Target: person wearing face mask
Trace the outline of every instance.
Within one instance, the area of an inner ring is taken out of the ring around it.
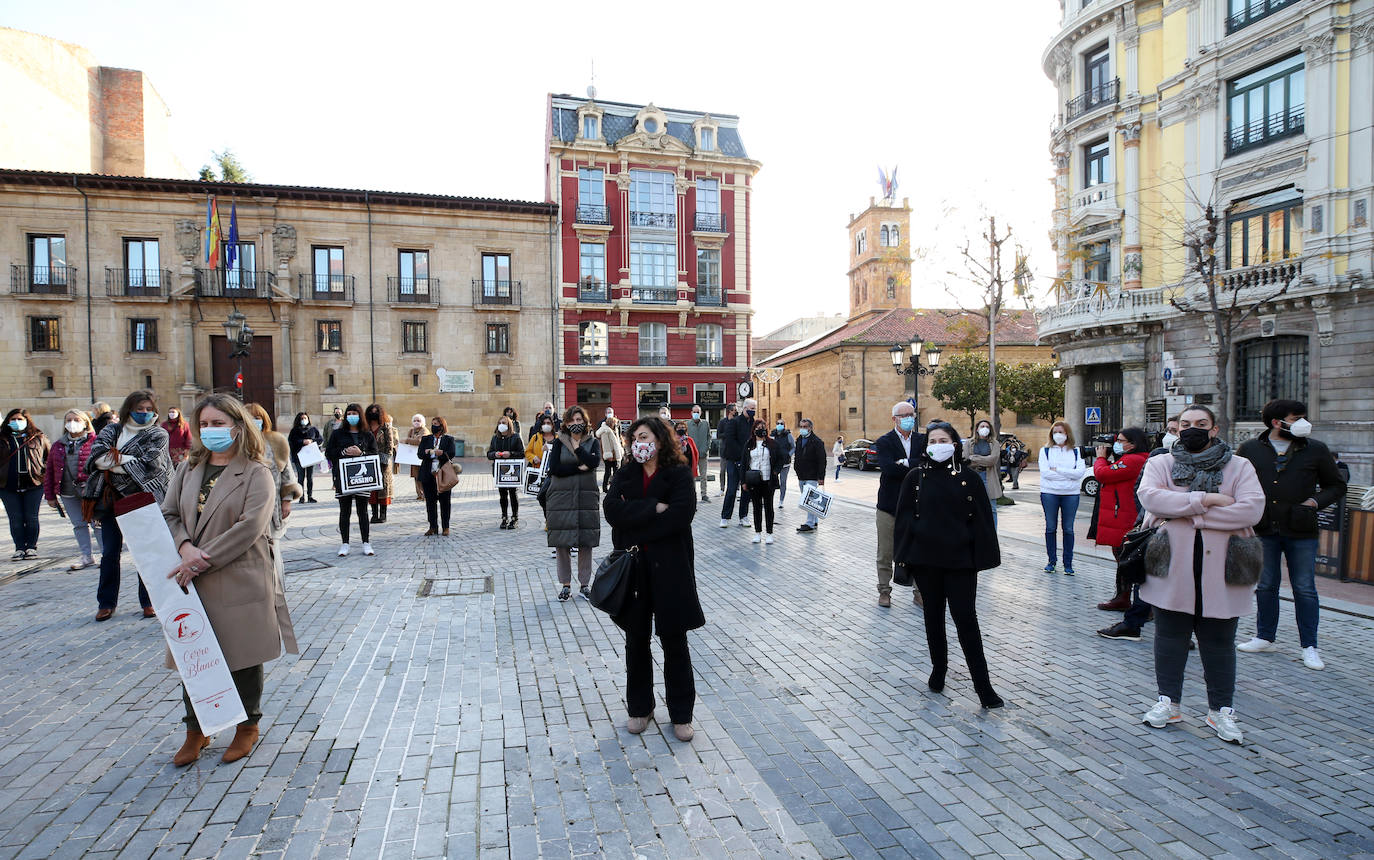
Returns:
[[[180,409],[173,407],[167,411],[167,418],[160,426],[168,433],[169,441],[169,455],[174,469],[188,456],[191,446],[191,434],[190,427],[181,414]]]
[[[81,554],[80,559],[70,565],[70,570],[80,570],[94,565],[91,530],[82,510],[80,491],[86,480],[90,453],[95,440],[95,435],[89,417],[82,410],[70,410],[64,417],[64,433],[50,448],[44,479],[44,495],[51,507],[64,510],[71,523]]]
[[[1041,487],[1040,495],[1045,521],[1045,542],[1048,559],[1044,572],[1053,574],[1057,568],[1056,529],[1062,524],[1064,552],[1064,575],[1073,575],[1074,522],[1081,498],[1081,483],[1089,467],[1074,444],[1072,432],[1065,421],[1057,421],[1050,428],[1050,444],[1041,449],[1039,460]]]
[[[743,477],[739,464],[745,448],[751,440],[756,404],[754,400],[746,400],[743,407],[721,421],[716,429],[720,456],[726,479],[720,526],[727,527],[735,509],[736,494],[739,493],[738,522],[741,527],[746,526],[749,498],[748,489],[741,486]]]
[[[963,444],[965,455],[973,470],[981,479],[991,502],[994,526],[997,524],[997,500],[1004,496],[1000,476],[1000,455],[995,442],[992,423],[986,419],[981,419],[975,426],[974,436]]]
[[[1286,559],[1304,665],[1317,671],[1324,668],[1317,641],[1320,605],[1315,585],[1315,560],[1318,548],[1317,511],[1341,499],[1346,493],[1346,482],[1338,468],[1335,457],[1323,442],[1312,438],[1305,404],[1297,400],[1280,399],[1267,402],[1260,415],[1269,431],[1243,443],[1236,452],[1255,466],[1266,496],[1265,514],[1255,526],[1264,548],[1264,565],[1256,593],[1257,619],[1255,636],[1237,649],[1248,654],[1274,650],[1277,630],[1282,561]]]
[[[908,401],[898,401],[892,408],[893,429],[881,436],[873,444],[880,472],[875,515],[877,536],[876,555],[878,605],[883,608],[891,607],[891,587],[894,559],[894,539],[898,493],[913,464],[921,457],[925,443],[925,436],[916,433],[916,416],[914,406]],[[913,603],[921,605],[921,591],[913,588]]]
[[[487,458],[493,462],[514,459],[522,459],[525,454],[524,447],[510,419],[504,415],[498,422],[496,430],[488,445]],[[503,487],[499,488],[499,500],[502,516],[500,530],[517,529],[519,510],[519,488]]]
[[[777,447],[781,458],[778,474],[779,503],[778,509],[783,510],[787,486],[787,479],[791,464],[795,443],[792,435],[779,413],[770,435]]]
[[[1233,707],[1236,662],[1235,637],[1239,616],[1251,610],[1262,554],[1253,544],[1253,526],[1264,514],[1265,496],[1254,467],[1219,438],[1213,411],[1196,403],[1180,413],[1180,439],[1171,452],[1148,460],[1139,488],[1139,500],[1147,512],[1143,525],[1159,527],[1146,555],[1146,582],[1140,586],[1140,597],[1155,608],[1154,658],[1158,701],[1141,719],[1155,729],[1181,721],[1180,700],[1191,635],[1195,634],[1204,672],[1209,711],[1206,722],[1224,742],[1242,742]]]
[[[685,743],[694,737],[693,710],[696,696],[687,632],[704,626],[705,620],[696,589],[692,524],[696,509],[692,474],[667,426],[658,418],[641,418],[631,426],[630,457],[616,474],[602,506],[615,549],[625,550],[638,546],[632,591],[613,620],[625,633],[627,731],[635,735],[645,731],[654,714],[653,665],[650,649],[651,635],[656,631],[662,646],[665,699],[675,738]]]
[[[128,394],[118,413],[118,418],[99,432],[90,452],[91,473],[98,469],[104,473],[106,492],[96,503],[94,511],[100,517],[102,548],[96,620],[103,621],[111,618],[118,603],[121,573],[120,559],[123,543],[123,536],[114,514],[113,503],[117,499],[140,493],[151,493],[159,504],[163,501],[172,472],[167,432],[156,424],[157,410],[155,395],[151,390],[141,389]],[[150,598],[140,578],[137,592],[144,617],[155,617]]]
[[[709,463],[709,455],[711,440],[711,431],[709,422],[703,418],[703,408],[699,405],[693,405],[691,413],[692,417],[686,424],[688,435],[692,440],[698,453],[698,459],[693,473],[699,482],[700,498],[703,502],[709,501],[708,487]]]
[[[324,444],[327,446],[334,431],[338,430],[345,425],[344,414],[343,410],[336,406],[332,411],[331,417],[326,423],[323,432],[323,436]]]
[[[573,406],[563,416],[562,429],[544,455],[549,461],[545,497],[545,511],[548,530],[547,544],[556,551],[558,579],[562,589],[557,599],[564,602],[571,597],[571,552],[576,549],[578,557],[579,594],[588,600],[592,571],[592,551],[600,542],[600,497],[596,472],[601,460],[599,445],[590,431],[586,414],[581,407]]]
[[[412,416],[410,428],[404,441],[408,445],[415,446],[417,449],[429,431],[429,423],[423,414],[418,413]],[[417,500],[424,501],[425,495],[421,481],[422,466],[411,465],[410,470],[410,475],[414,481],[414,486]]]
[[[674,428],[678,442],[682,450],[685,459],[694,476],[700,459],[700,453],[694,441],[688,433],[686,422],[678,422]]]
[[[300,411],[296,416],[288,436],[288,443],[291,461],[296,473],[298,483],[304,487],[305,501],[312,504],[317,502],[313,495],[313,484],[314,466],[304,468],[299,461],[299,453],[306,445],[312,444],[322,448],[323,442],[319,429],[314,427],[308,414]]]
[[[341,544],[338,554],[341,558],[349,554],[350,521],[352,513],[356,507],[359,531],[364,555],[371,556],[375,554],[370,544],[370,538],[367,503],[369,496],[362,494],[342,494],[339,459],[378,453],[376,441],[373,435],[362,425],[363,409],[358,403],[350,403],[344,411],[343,425],[331,434],[326,444],[325,456],[331,467],[335,491],[340,506],[339,529]]]
[[[621,440],[620,426],[613,409],[607,408],[604,415],[604,420],[596,429],[595,436],[601,449],[603,464],[602,489],[603,493],[609,488],[610,482],[620,462],[626,456]]]
[[[273,517],[271,527],[271,536],[279,550],[285,533],[285,520],[290,514],[293,503],[303,496],[303,492],[293,473],[290,460],[290,443],[286,436],[274,430],[273,419],[264,407],[255,403],[248,403],[243,407],[262,436],[267,450],[266,462],[272,472],[280,506],[278,514]],[[282,557],[279,551],[273,556],[281,574]]]
[[[428,526],[425,536],[441,534],[449,537],[452,490],[438,492],[437,475],[442,466],[457,455],[455,440],[447,434],[448,425],[444,418],[436,416],[430,421],[430,434],[422,437],[418,442],[418,454],[423,465],[411,468],[420,470],[417,480],[423,490]]]
[[[774,511],[772,505],[773,496],[779,485],[782,456],[778,445],[768,434],[767,428],[762,420],[756,420],[753,425],[752,438],[745,448],[740,460],[739,467],[753,504],[753,517],[755,534],[752,539],[753,543],[773,544]],[[766,524],[766,536],[762,533]]]
[[[510,421],[512,428],[512,432],[518,437],[521,435],[520,424],[517,411],[513,406],[506,406],[503,411],[503,415]]]
[[[1129,427],[1119,431],[1111,448],[1098,444],[1093,470],[1100,487],[1097,498],[1098,514],[1095,535],[1096,545],[1110,547],[1114,557],[1119,558],[1124,536],[1136,525],[1138,509],[1135,489],[1148,457],[1146,450],[1148,442],[1144,429]],[[1106,611],[1121,611],[1129,608],[1131,601],[1131,588],[1118,573],[1114,595],[1111,600],[1097,605]]]
[[[809,487],[823,488],[825,484],[827,468],[826,449],[823,441],[814,432],[813,421],[804,417],[799,423],[793,455],[793,469],[799,484],[799,491],[804,495]],[[797,528],[797,533],[813,533],[817,529],[819,521],[814,511],[808,509],[805,522]]]
[[[0,430],[0,498],[3,502],[15,548],[12,560],[38,558],[39,515],[44,494],[43,489],[51,445],[46,437],[33,423],[27,410],[17,407],[8,413]]]
[[[383,488],[372,492],[369,499],[372,523],[386,523],[388,509],[392,502],[394,481],[392,463],[395,457],[398,442],[397,433],[390,416],[377,402],[368,406],[364,414],[364,424],[375,439],[379,456]]]
[[[991,685],[976,610],[978,572],[1000,566],[1000,550],[988,495],[978,487],[981,478],[963,462],[961,446],[953,426],[940,420],[930,427],[924,448],[898,490],[894,559],[909,571],[923,597],[924,623],[932,667],[928,682],[929,689],[938,693],[944,689],[948,663],[945,610],[948,605],[975,691],[984,708],[1001,708],[1004,702]]]
[[[530,441],[542,432],[542,424],[549,423],[553,426],[553,431],[556,435],[561,429],[561,419],[555,414],[554,407],[551,401],[546,401],[540,414],[535,420],[530,429],[529,435]]]
[[[844,464],[845,448],[845,441],[843,435],[837,435],[831,452],[835,462],[835,470],[834,479],[837,483],[841,478],[841,470]]]

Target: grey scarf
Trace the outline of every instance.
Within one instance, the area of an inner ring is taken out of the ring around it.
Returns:
[[[1172,451],[1173,461],[1171,476],[1174,484],[1178,486],[1187,486],[1190,491],[1218,493],[1221,485],[1223,469],[1233,456],[1233,451],[1229,445],[1219,439],[1214,439],[1212,445],[1198,453],[1187,452],[1181,445],[1176,445]]]

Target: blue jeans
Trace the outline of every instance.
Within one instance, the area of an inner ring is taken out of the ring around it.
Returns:
[[[81,499],[73,496],[62,496],[60,499],[71,523],[76,540],[83,559],[93,558],[91,526],[84,518],[81,508]],[[95,523],[95,535],[98,539],[100,535],[99,524]]]
[[[10,532],[16,551],[22,551],[36,548],[39,535],[39,513],[44,491],[41,487],[33,487],[23,490],[1,489],[0,496],[8,519]]]
[[[114,609],[117,605],[119,596],[121,572],[120,567],[120,556],[122,549],[122,533],[114,515],[105,515],[101,520],[102,555],[100,561],[100,572],[97,595],[98,609]],[[140,605],[145,608],[152,607],[150,598],[140,576],[138,582],[138,593]]]
[[[781,507],[785,498],[787,482],[787,477],[790,470],[790,464],[784,464],[780,466],[778,475],[779,481],[779,507]]]
[[[1062,519],[1062,530],[1064,541],[1064,566],[1068,569],[1072,569],[1072,558],[1074,542],[1074,522],[1080,501],[1080,495],[1076,493],[1071,495],[1058,495],[1041,492],[1042,507],[1045,517],[1045,541],[1049,565],[1053,565],[1057,563],[1056,542],[1056,528]]]
[[[1290,538],[1277,535],[1261,536],[1263,547],[1263,567],[1256,591],[1257,613],[1257,637],[1271,642],[1275,641],[1279,610],[1278,590],[1281,580],[1281,557],[1286,559],[1290,584],[1293,594],[1301,647],[1316,647],[1319,616],[1319,600],[1315,585],[1315,558],[1318,547],[1318,538]]]
[[[802,498],[804,498],[807,487],[818,487],[818,482],[813,480],[799,480]],[[815,513],[807,508],[807,514],[806,525],[815,528],[818,524],[818,519]]]
[[[743,520],[748,512],[749,498],[749,492],[740,492],[741,474],[738,462],[724,461],[723,466],[726,478],[726,485],[725,496],[721,512],[721,520],[730,520],[735,507],[736,495],[738,491],[740,500],[738,518]]]
[[[840,476],[840,472],[842,465],[842,461],[837,461],[835,467],[835,474],[834,476],[835,480],[838,480]]]

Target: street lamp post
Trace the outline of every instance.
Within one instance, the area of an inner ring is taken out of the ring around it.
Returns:
[[[933,376],[938,367],[942,350],[936,345],[924,350],[929,367],[922,365],[920,360],[924,345],[923,339],[916,335],[911,341],[909,346],[910,356],[908,360],[905,356],[906,351],[901,344],[894,344],[890,350],[891,359],[896,373],[912,377],[913,401],[918,426],[920,426],[919,407],[919,378],[926,376]]]
[[[247,324],[246,317],[235,308],[223,324],[230,349],[228,358],[237,358],[237,370],[235,378],[235,385],[238,396],[244,401],[243,359],[250,354],[254,332]]]

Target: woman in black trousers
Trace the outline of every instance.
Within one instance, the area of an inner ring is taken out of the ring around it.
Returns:
[[[930,426],[925,451],[903,481],[897,505],[894,547],[895,562],[910,571],[923,598],[925,626],[932,667],[927,686],[936,693],[943,690],[947,668],[946,602],[953,620],[975,690],[984,708],[1000,708],[1004,704],[990,683],[976,611],[977,572],[1000,566],[1000,553],[989,498],[980,476],[963,461],[959,437],[950,423],[939,421]]]
[[[774,510],[772,503],[775,492],[779,489],[784,458],[777,442],[769,436],[763,420],[756,420],[753,425],[751,439],[746,445],[739,464],[741,482],[749,492],[752,503],[755,534],[751,542],[773,544]],[[759,482],[750,484],[749,478],[753,472],[758,472]],[[763,534],[766,524],[766,536]]]
[[[687,633],[706,624],[696,590],[691,523],[696,511],[695,480],[667,424],[657,417],[638,419],[630,429],[630,457],[615,474],[602,504],[616,550],[638,546],[634,588],[614,622],[626,632],[626,668],[627,730],[633,734],[643,733],[653,715],[655,703],[650,638],[655,629],[662,643],[665,698],[675,737],[688,742],[694,735],[692,723],[695,689]]]
[[[344,423],[330,434],[326,447],[326,457],[330,463],[336,495],[341,492],[340,459],[378,453],[375,437],[361,426],[363,411],[359,403],[351,403],[345,410]],[[339,528],[341,543],[338,556],[348,556],[351,511],[356,507],[364,555],[374,555],[369,539],[368,493],[350,495],[339,495]]]
[[[430,422],[431,434],[423,437],[418,445],[418,452],[422,465],[418,467],[418,479],[424,496],[429,527],[424,536],[434,536],[442,527],[442,535],[449,536],[452,489],[439,493],[437,483],[437,474],[440,468],[456,455],[456,446],[453,438],[447,435],[447,424],[444,418],[436,416]]]
[[[314,466],[307,468],[302,466],[299,460],[299,453],[307,444],[322,445],[322,437],[319,430],[311,424],[311,419],[307,413],[299,412],[288,435],[288,441],[291,459],[297,478],[297,482],[301,484],[305,493],[305,501],[312,503],[316,501],[313,496],[313,486]]]
[[[499,421],[488,446],[487,457],[494,462],[498,461],[521,461],[524,457],[524,447],[519,437],[515,422],[506,414]],[[520,488],[502,487],[498,490],[502,518],[500,529],[516,529],[518,522]]]

